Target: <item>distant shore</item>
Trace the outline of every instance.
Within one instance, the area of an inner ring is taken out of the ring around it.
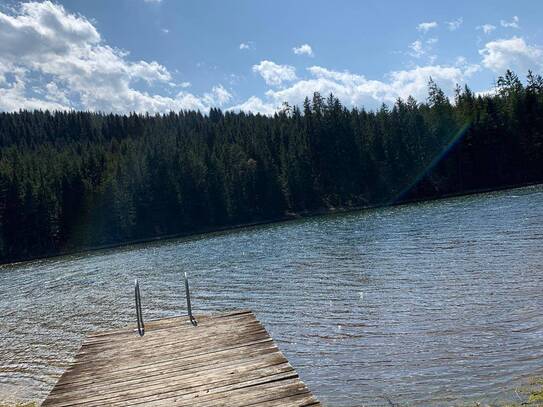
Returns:
[[[456,193],[442,194],[421,199],[403,199],[392,203],[386,204],[359,206],[339,207],[321,208],[316,210],[293,213],[285,213],[284,216],[245,223],[212,227],[204,228],[190,232],[171,234],[114,243],[96,246],[84,247],[72,250],[68,250],[43,256],[31,256],[13,261],[9,260],[5,261],[0,260],[0,266],[5,266],[33,261],[72,255],[76,255],[117,248],[148,243],[172,240],[216,233],[232,231],[265,225],[291,221],[319,216],[353,212],[425,202],[430,202],[445,199],[479,194],[484,193],[515,189],[532,186],[543,185],[541,182],[534,182],[496,187],[492,188],[484,188],[473,190],[468,190]]]

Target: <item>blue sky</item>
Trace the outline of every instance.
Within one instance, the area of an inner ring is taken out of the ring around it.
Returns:
[[[529,68],[540,74],[543,70],[543,1],[457,1],[451,2],[395,1],[239,1],[117,0],[21,2],[3,0],[0,4],[0,110],[35,109],[78,109],[123,112],[161,112],[184,109],[207,110],[211,106],[271,113],[285,101],[297,105],[314,91],[336,94],[345,104],[373,108],[411,94],[420,100],[425,98],[427,81],[431,75],[450,95],[456,83],[467,83],[477,92],[491,91],[495,78],[510,67],[523,76]]]

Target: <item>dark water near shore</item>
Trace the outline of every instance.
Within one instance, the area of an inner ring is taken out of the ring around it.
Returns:
[[[185,312],[181,272],[188,271],[193,289],[193,307],[200,313],[236,308],[252,308],[307,384],[322,401],[331,406],[387,405],[386,398],[404,404],[440,405],[479,400],[490,401],[514,399],[514,388],[530,375],[543,375],[543,186],[518,189],[340,215],[325,216],[200,237],[130,247],[0,267],[0,401],[43,399],[77,350],[85,332],[134,324],[133,281],[136,276],[141,280],[145,319],[152,319]]]

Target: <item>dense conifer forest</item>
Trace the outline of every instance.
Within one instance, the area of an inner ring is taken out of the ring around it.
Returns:
[[[525,83],[509,71],[496,81],[496,92],[491,95],[476,95],[467,87],[457,89],[453,101],[430,79],[428,99],[421,104],[410,97],[374,111],[357,108],[348,109],[335,97],[315,94],[300,107],[287,105],[272,117],[212,109],[207,115],[192,111],[154,115],[120,115],[84,112],[24,111],[0,114],[0,261],[11,261],[136,240],[194,232],[232,225],[279,219],[289,214],[341,208],[388,204],[469,191],[543,181],[543,78],[530,72]]]

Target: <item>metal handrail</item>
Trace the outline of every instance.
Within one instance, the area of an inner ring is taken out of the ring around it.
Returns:
[[[188,273],[184,272],[184,278],[186,295],[187,305],[188,315],[192,324],[195,328],[198,324],[198,323],[195,317],[193,316],[192,311],[190,295],[189,284],[187,274]]]
[[[137,279],[135,281],[135,302],[136,308],[137,326],[138,332],[140,336],[144,336],[145,332],[145,329],[143,319],[141,303],[141,296],[140,292],[139,283]]]

